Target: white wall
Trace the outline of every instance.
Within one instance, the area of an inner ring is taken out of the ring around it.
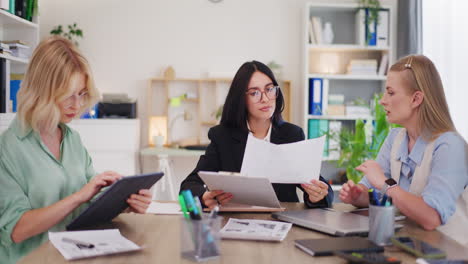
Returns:
[[[40,3],[40,24],[41,38],[46,37],[55,25],[61,24],[66,25],[76,22],[84,32],[84,39],[80,41],[80,47],[90,62],[94,73],[97,85],[101,92],[125,92],[138,99],[140,117],[145,125],[146,115],[145,96],[148,78],[159,76],[165,67],[172,64],[178,77],[204,77],[207,71],[218,72],[235,72],[243,62],[254,59],[267,63],[273,59],[283,66],[283,77],[292,81],[292,105],[293,123],[301,124],[302,103],[303,45],[303,9],[307,0],[224,0],[220,3],[215,4],[206,0],[43,0]],[[146,145],[146,126],[142,125],[142,146]]]

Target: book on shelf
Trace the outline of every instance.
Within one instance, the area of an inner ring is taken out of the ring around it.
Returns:
[[[357,105],[346,105],[346,116],[353,117],[358,117],[356,118],[362,117],[366,117],[371,116],[371,112],[369,107],[365,106]]]
[[[314,32],[313,27],[312,21],[311,18],[308,22],[308,33],[309,43],[312,44],[317,44],[317,43]]]
[[[320,17],[313,16],[311,19],[312,20],[312,24],[315,38],[316,42],[316,44],[322,44],[322,22]]]
[[[389,61],[388,54],[386,54],[386,53],[382,55],[379,66],[378,71],[378,75],[381,76],[386,75],[386,73]]]
[[[358,75],[376,75],[377,73],[377,60],[371,59],[359,59],[361,60],[356,59],[352,59],[349,64],[347,68],[347,74]]]

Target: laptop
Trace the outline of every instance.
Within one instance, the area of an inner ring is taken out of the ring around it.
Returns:
[[[279,220],[292,223],[296,225],[315,230],[321,232],[336,236],[364,236],[368,234],[369,228],[369,218],[365,216],[355,214],[346,212],[336,211],[332,209],[308,209],[306,210],[294,211],[276,212],[272,214],[272,217]],[[395,225],[396,228],[401,228],[403,225]]]
[[[109,222],[129,206],[126,201],[130,195],[136,193],[141,189],[148,189],[158,181],[161,179],[164,174],[160,172],[124,177],[114,183],[106,190],[71,222],[66,228],[68,230],[78,230],[90,228],[98,224]]]

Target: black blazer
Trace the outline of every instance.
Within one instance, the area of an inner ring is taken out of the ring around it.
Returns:
[[[197,173],[200,171],[223,171],[240,172],[247,141],[248,133],[241,130],[228,128],[221,125],[217,125],[209,130],[208,137],[211,141],[206,150],[205,155],[202,155],[196,167],[192,172],[181,184],[180,190],[190,189],[194,195],[201,197],[205,191],[204,183]],[[270,142],[278,144],[290,143],[300,141],[305,139],[303,130],[298,126],[285,122],[272,126]],[[274,182],[273,187],[278,198],[282,202],[299,202],[296,192],[296,187],[303,189],[299,184],[275,184]],[[322,200],[316,203],[311,203],[308,198],[308,194],[304,191],[304,200],[307,206],[311,208],[322,207],[331,207],[333,199],[333,192],[330,185],[328,185],[328,195]],[[320,180],[326,183],[324,178],[320,175]]]

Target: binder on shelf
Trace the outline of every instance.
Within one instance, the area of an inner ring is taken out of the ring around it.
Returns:
[[[9,97],[9,77],[8,62],[5,58],[0,58],[0,113],[8,113]]]
[[[9,0],[9,8],[8,12],[12,14],[15,14],[15,0]]]
[[[368,21],[370,16],[368,7],[363,9],[359,9],[356,14],[356,36],[357,44],[364,46],[377,46],[377,23],[374,22],[368,25]],[[388,28],[388,21],[387,26]]]
[[[309,81],[309,114],[312,115],[322,115],[323,113],[323,79],[319,78],[310,78]]]
[[[366,27],[366,35],[367,45],[370,46],[376,46],[377,42],[377,23],[374,22],[370,24],[368,24],[368,20],[370,19],[370,12],[368,8],[366,8],[365,11],[366,17],[365,15]]]
[[[383,9],[379,11],[379,22],[377,26],[376,46],[388,46],[389,44],[389,10],[387,10]]]
[[[320,119],[309,119],[308,122],[308,139],[317,138],[327,133],[328,131],[328,125],[329,121],[328,120]],[[328,157],[328,153],[329,145],[328,138],[325,139],[324,150],[324,154],[323,152],[324,157]]]

